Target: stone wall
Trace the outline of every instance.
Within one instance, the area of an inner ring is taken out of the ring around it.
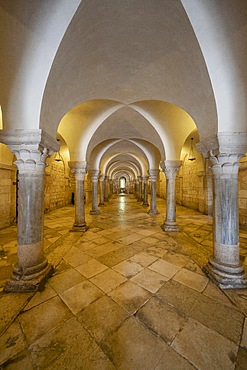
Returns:
[[[71,204],[72,196],[72,189],[70,185],[69,177],[66,173],[66,169],[63,161],[58,162],[56,161],[52,161],[46,173],[45,180],[45,213],[55,209]]]
[[[239,171],[239,217],[240,225],[247,227],[247,160],[246,158],[241,161],[243,163],[242,164]]]
[[[16,219],[16,171],[15,166],[11,166],[2,164],[0,164],[0,208],[1,212],[0,223],[0,229],[6,228],[15,223]]]

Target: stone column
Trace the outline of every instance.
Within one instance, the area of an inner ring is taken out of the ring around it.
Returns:
[[[53,272],[53,268],[48,262],[44,254],[43,235],[44,213],[44,182],[46,162],[46,158],[54,152],[59,150],[59,144],[42,130],[8,130],[0,132],[0,141],[6,143],[16,157],[16,161],[14,162],[18,169],[19,192],[18,205],[17,242],[17,264],[13,267],[13,271],[10,279],[4,286],[5,291],[13,292],[36,291],[42,289],[46,281]]]
[[[167,232],[174,231],[179,231],[176,220],[176,177],[180,167],[182,163],[182,161],[178,160],[179,161],[173,160],[167,160],[169,161],[164,161],[163,166],[162,168],[165,174],[166,178],[166,218],[164,224],[162,225],[162,229]]]
[[[99,206],[105,206],[104,201],[104,175],[101,175],[100,178],[100,201]]]
[[[71,170],[74,173],[75,177],[76,186],[75,191],[75,221],[71,231],[85,232],[88,228],[86,224],[85,217],[84,194],[84,182],[86,171],[86,162],[84,161],[73,161],[68,163]]]
[[[143,176],[143,202],[142,206],[149,206],[148,202],[148,198],[147,183],[148,178],[147,176]]]
[[[104,201],[108,202],[109,201],[108,196],[108,176],[105,176],[104,183]]]
[[[203,270],[211,280],[212,280],[222,289],[247,288],[247,281],[243,265],[240,260],[239,241],[239,224],[238,201],[238,172],[240,164],[238,161],[243,156],[247,149],[247,134],[236,134],[218,133],[216,138],[199,143],[198,148],[206,157],[207,154],[210,159],[213,177],[213,223],[214,245],[214,251],[207,264],[203,266]],[[208,148],[212,149],[209,152]]]
[[[91,170],[90,173],[91,178],[92,182],[92,209],[90,212],[90,214],[95,215],[100,214],[100,212],[98,208],[98,179],[100,171],[96,170]]]
[[[141,176],[138,176],[138,193],[137,202],[141,202],[142,200],[142,180]]]
[[[159,212],[156,207],[156,185],[157,177],[159,173],[159,170],[152,170],[152,169],[148,171],[150,180],[151,182],[151,194],[150,205],[150,209],[148,212],[148,214],[155,215],[155,214],[159,214]]]

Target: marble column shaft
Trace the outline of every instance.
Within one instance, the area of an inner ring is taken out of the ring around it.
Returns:
[[[181,161],[171,160],[169,161],[165,161],[164,163],[163,170],[165,174],[166,178],[166,218],[164,223],[162,227],[164,231],[179,231],[176,220],[176,177],[180,167],[182,163]]]
[[[104,183],[104,201],[108,202],[109,201],[108,196],[108,176],[105,176]]]
[[[142,180],[141,176],[138,176],[138,196],[137,201],[140,202],[142,201]]]
[[[90,173],[91,178],[92,182],[92,209],[90,212],[90,214],[95,215],[100,214],[100,212],[98,208],[98,179],[100,171],[96,170],[91,170]]]
[[[148,202],[148,198],[147,183],[148,178],[147,176],[143,176],[143,202],[142,206],[149,206]]]
[[[159,211],[157,210],[156,201],[156,185],[157,177],[159,173],[159,170],[149,170],[149,176],[151,183],[151,193],[150,206],[150,210],[147,212],[152,215],[155,214],[159,214]]]
[[[104,201],[104,176],[101,175],[100,178],[100,201],[99,206],[105,206]]]
[[[86,224],[85,217],[84,193],[84,182],[86,171],[86,162],[82,161],[72,161],[74,162],[69,162],[69,166],[74,174],[75,176],[76,189],[75,190],[75,221],[71,231],[85,232],[88,228]]]

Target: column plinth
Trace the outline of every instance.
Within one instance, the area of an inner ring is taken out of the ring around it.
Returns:
[[[69,166],[74,174],[75,176],[76,189],[75,190],[75,221],[73,226],[71,230],[69,231],[76,232],[86,232],[88,229],[85,219],[84,193],[84,182],[86,171],[86,162],[76,161],[72,162],[69,162]]]
[[[165,174],[166,178],[166,218],[163,225],[162,224],[162,229],[166,232],[171,232],[180,231],[176,221],[176,177],[180,167],[182,163],[181,161],[166,161],[162,163],[164,164],[162,168]]]

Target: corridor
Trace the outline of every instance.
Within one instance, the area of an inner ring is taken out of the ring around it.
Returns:
[[[157,207],[161,214],[153,216],[147,215],[147,209],[131,195],[118,195],[111,198],[101,210],[101,215],[89,215],[90,207],[86,204],[86,217],[89,230],[85,233],[69,232],[74,220],[74,206],[68,206],[45,214],[44,240],[47,258],[55,268],[55,273],[46,284],[43,292],[31,293],[0,293],[0,369],[15,370],[44,369],[83,369],[88,370],[101,369],[144,370],[205,369],[247,369],[247,290],[220,290],[205,276],[200,267],[205,263],[212,252],[212,218],[181,206],[177,206],[177,220],[182,232],[164,233],[161,228],[165,215],[165,199],[157,198]],[[2,286],[12,270],[12,265],[16,260],[16,226],[0,230],[0,281]],[[241,259],[247,266],[247,230],[240,230]]]

